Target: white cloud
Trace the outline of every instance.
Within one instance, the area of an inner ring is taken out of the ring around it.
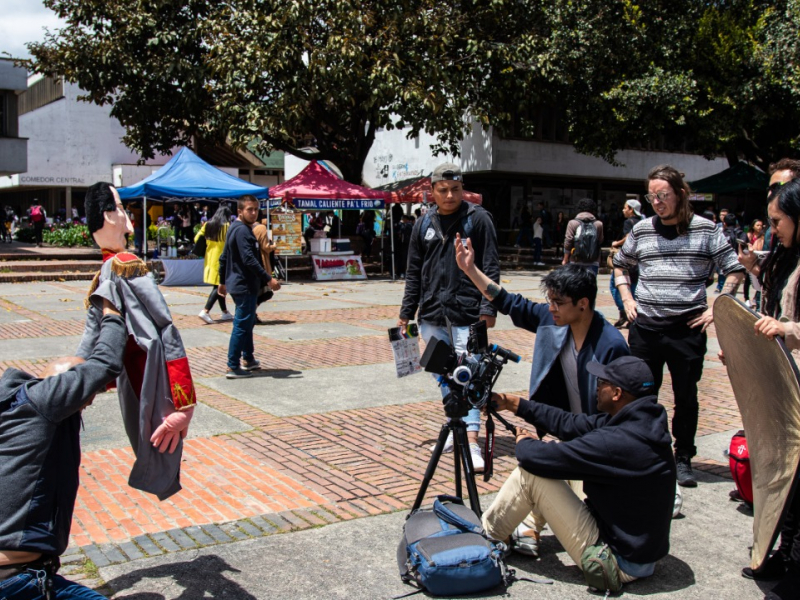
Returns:
[[[15,58],[29,58],[30,54],[24,44],[30,42],[44,41],[44,28],[48,27],[52,31],[66,25],[51,10],[45,7],[41,0],[0,0],[0,44],[0,56],[4,56],[5,51]]]

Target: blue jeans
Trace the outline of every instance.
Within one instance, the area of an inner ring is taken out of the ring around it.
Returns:
[[[541,262],[542,254],[542,238],[533,237],[533,242],[534,262],[538,263]]]
[[[625,313],[624,305],[620,294],[615,284],[613,273],[610,279],[610,292],[618,309],[621,313]],[[636,283],[632,283],[630,287],[632,296],[635,298],[636,287]]]
[[[243,357],[245,361],[250,362],[254,360],[253,330],[256,316],[257,295],[247,294],[232,296],[236,306],[228,353],[228,368],[233,370],[241,368],[240,362]]]
[[[39,582],[37,574],[45,575],[43,571],[36,571],[30,570],[0,582],[0,598],[7,600],[44,600],[45,596]],[[70,581],[59,575],[55,575],[52,579],[53,589],[53,597],[57,600],[106,600],[105,597],[84,586]]]
[[[446,326],[441,326],[428,322],[420,321],[420,333],[423,339],[427,344],[432,337],[436,337],[454,347],[457,353],[463,353],[467,352],[467,343],[469,335],[469,326],[457,327],[453,325],[452,329],[455,340],[451,342]],[[478,432],[480,428],[480,409],[472,408],[464,419],[468,431]],[[446,395],[446,391],[442,388],[442,397]],[[434,379],[438,380],[438,375],[434,375]]]

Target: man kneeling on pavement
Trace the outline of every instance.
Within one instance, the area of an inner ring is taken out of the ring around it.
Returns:
[[[543,442],[522,428],[517,428],[516,455],[519,464],[503,485],[495,500],[483,516],[483,525],[490,537],[508,541],[519,524],[530,512],[548,522],[555,535],[575,563],[582,569],[581,557],[587,547],[601,543],[609,545],[622,583],[652,575],[656,561],[667,555],[676,481],[676,468],[665,410],[653,395],[654,377],[645,362],[635,357],[623,356],[605,365],[591,361],[586,368],[597,377],[597,415],[573,414],[557,408],[509,394],[492,394],[498,409],[510,411],[542,431],[559,438],[560,442]],[[582,480],[586,499],[582,502],[566,480]]]
[[[59,567],[59,557],[67,548],[73,511],[79,485],[81,411],[92,402],[96,393],[100,392],[121,373],[123,355],[127,337],[125,324],[116,308],[105,299],[99,336],[88,358],[70,357],[58,359],[47,366],[42,379],[13,368],[6,369],[0,380],[0,597],[4,600],[105,600],[102,595],[56,574]]]

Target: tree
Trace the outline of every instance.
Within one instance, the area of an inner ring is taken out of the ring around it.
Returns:
[[[460,140],[471,126],[468,98],[480,93],[461,94],[461,85],[483,77],[482,71],[474,70],[476,50],[458,35],[483,15],[495,23],[501,2],[439,2],[432,0],[364,0],[352,3],[335,0],[233,0],[222,4],[207,0],[120,0],[111,4],[101,0],[45,0],[45,4],[67,21],[67,28],[48,35],[43,43],[30,45],[34,68],[48,75],[61,75],[86,91],[86,99],[99,104],[113,104],[111,114],[127,128],[125,143],[146,157],[189,143],[195,135],[218,142],[227,139],[240,148],[257,139],[261,151],[277,149],[308,159],[304,146],[311,144],[320,150],[316,157],[334,161],[349,181],[360,182],[363,164],[378,129],[411,126],[410,137],[424,130],[438,135],[441,148],[457,153]]]
[[[458,154],[461,140],[475,122],[507,130],[516,121],[530,133],[540,125],[529,117],[538,106],[557,106],[566,112],[570,140],[578,151],[614,162],[619,149],[646,146],[664,138],[677,150],[695,151],[710,157],[725,154],[732,163],[743,157],[760,166],[794,149],[800,129],[795,30],[798,0],[653,0],[638,4],[630,0],[233,0],[219,3],[208,0],[44,0],[68,23],[65,29],[48,35],[44,43],[30,45],[34,69],[78,84],[91,102],[113,105],[112,113],[126,128],[125,143],[145,157],[190,143],[193,137],[244,147],[256,140],[259,151],[281,150],[307,159],[309,144],[320,152],[315,157],[334,161],[348,180],[359,184],[364,161],[380,128],[407,127],[410,138],[424,131],[437,137],[436,151]]]

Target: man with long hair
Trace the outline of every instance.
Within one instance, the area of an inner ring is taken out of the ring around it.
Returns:
[[[707,337],[705,331],[714,318],[707,301],[705,282],[712,267],[717,266],[726,280],[723,292],[734,295],[744,276],[744,270],[721,230],[708,220],[693,214],[689,203],[690,189],[680,172],[668,165],[660,165],[651,170],[647,178],[648,193],[644,197],[653,207],[656,215],[635,225],[613,260],[615,284],[620,293],[631,326],[628,340],[632,354],[646,361],[656,380],[656,393],[660,389],[665,363],[671,375],[675,406],[672,423],[679,486],[694,487],[698,484],[691,468],[691,459],[696,453],[695,440],[699,411],[697,385],[702,376]],[[632,296],[628,269],[639,266],[639,280],[636,299]]]

